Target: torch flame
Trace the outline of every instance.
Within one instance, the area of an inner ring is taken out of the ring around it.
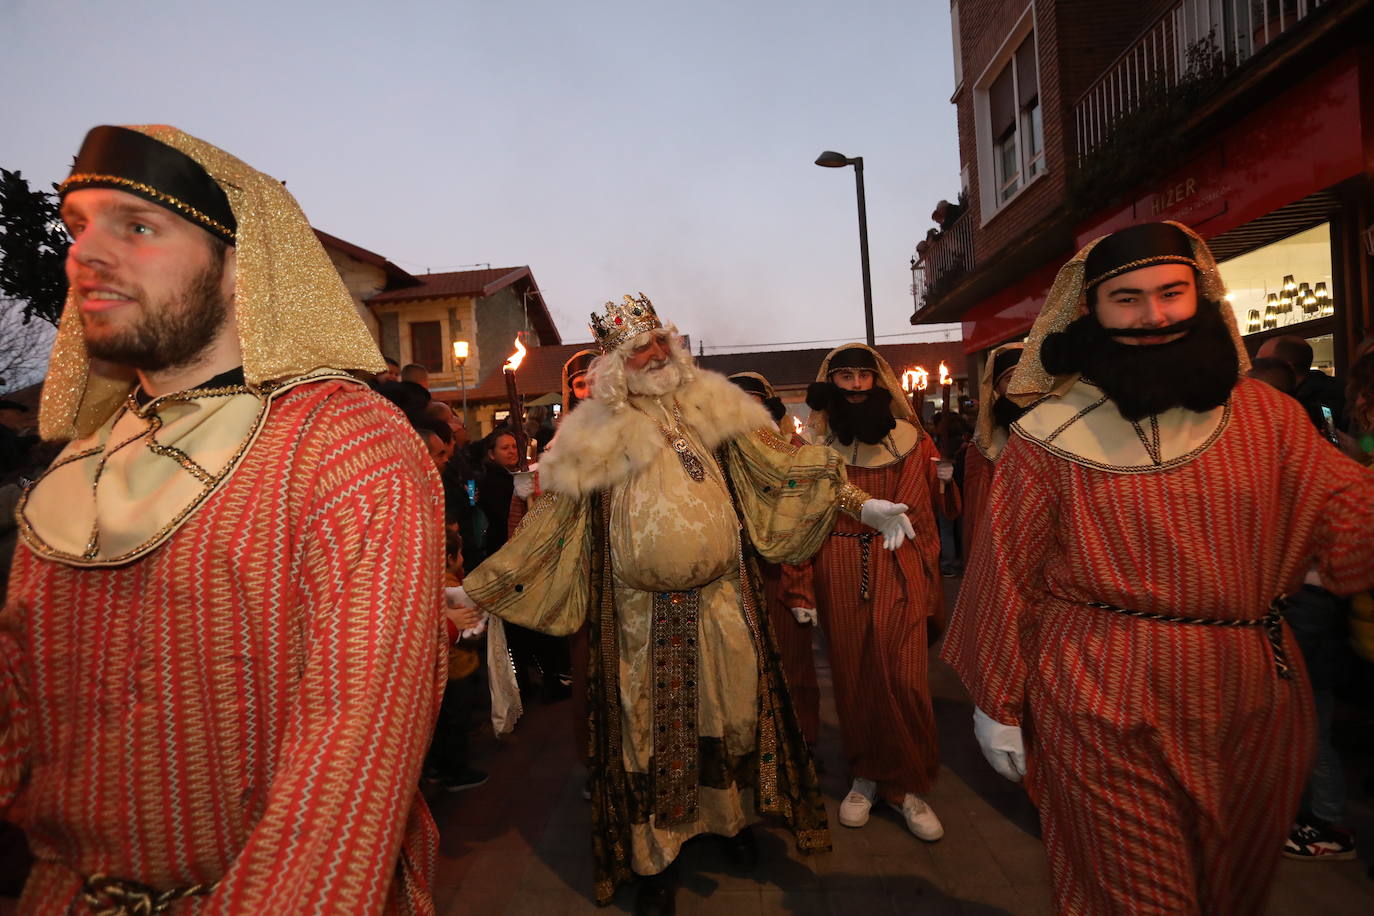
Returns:
[[[939,381],[940,385],[944,386],[952,384],[953,380],[945,363],[942,360],[939,366]]]
[[[927,390],[929,374],[925,367],[919,366],[905,370],[902,376],[901,383],[904,390],[909,392]]]
[[[514,341],[515,349],[503,366],[503,371],[508,371],[513,372],[519,368],[527,352],[527,348],[523,344],[518,334]]]
[[[794,430],[797,435],[802,435],[804,427],[800,418],[794,415],[793,418]]]

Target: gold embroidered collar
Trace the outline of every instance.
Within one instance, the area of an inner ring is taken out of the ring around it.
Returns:
[[[1125,419],[1099,387],[1081,378],[1061,395],[1045,397],[1011,426],[1018,435],[1060,457],[1080,465],[1112,473],[1149,473],[1171,469],[1197,458],[1219,438],[1230,418],[1230,402],[1203,414],[1179,407],[1134,423]]]
[[[824,443],[842,456],[847,465],[868,468],[886,467],[899,461],[914,449],[922,433],[909,421],[897,418],[896,425],[883,440],[875,444],[865,443],[856,438],[850,445],[841,444],[834,436],[833,431],[826,435]]]
[[[21,499],[17,512],[20,533],[29,547],[41,557],[72,566],[105,567],[122,565],[143,557],[165,542],[228,480],[248,452],[265,423],[275,396],[306,381],[352,377],[329,370],[257,388],[234,384],[197,388],[161,396],[140,405],[134,394],[91,436],[71,442]]]

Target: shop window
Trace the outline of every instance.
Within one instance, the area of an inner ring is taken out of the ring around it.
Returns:
[[[1308,336],[1310,323],[1332,316],[1339,307],[1333,287],[1330,224],[1322,224],[1220,263],[1220,273],[1228,288],[1227,298],[1243,336],[1292,326],[1296,336]]]
[[[441,322],[437,321],[410,322],[411,361],[422,366],[431,372],[444,372],[444,352],[441,329]]]

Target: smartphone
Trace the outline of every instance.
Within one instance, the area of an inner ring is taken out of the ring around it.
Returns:
[[[1320,407],[1323,418],[1323,434],[1328,440],[1334,444],[1339,444],[1339,439],[1337,435],[1332,411],[1329,406],[1323,405]]]

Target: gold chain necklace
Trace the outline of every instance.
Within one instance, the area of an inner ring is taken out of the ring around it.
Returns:
[[[678,429],[668,427],[631,401],[629,405],[650,419],[659,429],[664,436],[670,448],[676,453],[686,472],[693,481],[700,482],[705,481],[706,471],[700,457],[695,453],[685,435]],[[672,414],[674,423],[677,427],[682,427],[682,417],[680,405],[674,397]]]

